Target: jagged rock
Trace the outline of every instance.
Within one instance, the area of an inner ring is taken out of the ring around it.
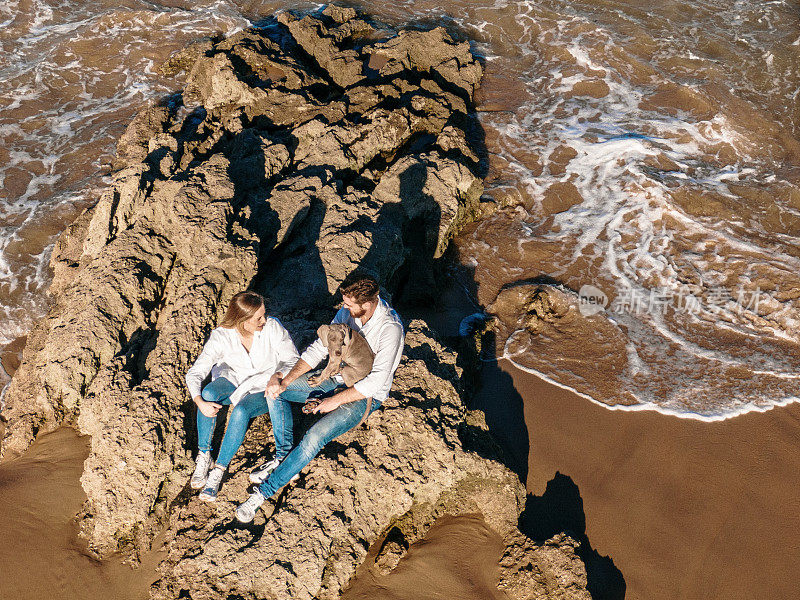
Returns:
[[[30,333],[22,362],[5,395],[3,455],[22,452],[38,434],[68,422],[93,439],[81,482],[87,495],[80,527],[99,557],[121,550],[134,554],[148,548],[158,528],[167,527],[168,553],[153,597],[333,598],[339,594],[373,545],[386,542],[379,568],[390,569],[439,515],[480,511],[494,530],[519,546],[517,520],[524,492],[514,475],[498,462],[483,429],[467,418],[460,396],[455,354],[441,345],[421,321],[412,323],[391,400],[361,428],[332,443],[289,491],[275,516],[248,529],[231,526],[232,505],[245,497],[244,465],[252,465],[271,441],[267,418],[255,422],[217,505],[202,505],[183,492],[191,467],[193,410],[182,377],[234,293],[250,287],[271,297],[270,312],[283,320],[301,348],[333,313],[333,294],[344,276],[356,266],[373,272],[396,298],[429,298],[436,290],[432,264],[464,221],[473,217],[482,188],[481,150],[467,133],[475,125],[471,98],[482,71],[466,43],[454,43],[445,32],[377,32],[351,9],[329,7],[318,17],[281,16],[267,28],[243,31],[225,40],[206,40],[173,58],[164,72],[188,72],[184,93],[139,115],[122,138],[111,186],[61,237],[53,254],[53,309]],[[382,69],[373,68],[376,52],[386,59]],[[525,577],[509,575],[510,589]]]
[[[379,70],[380,75],[387,77],[396,76],[406,70],[411,69],[429,73],[456,87],[466,96],[471,98],[479,85],[482,74],[482,68],[471,54],[468,42],[454,43],[445,30],[441,27],[428,31],[403,31],[397,36],[368,50],[371,54],[375,54],[385,63]]]
[[[405,354],[396,375],[393,390],[383,409],[369,418],[367,426],[346,434],[329,445],[304,472],[301,482],[289,488],[279,508],[267,520],[260,514],[251,529],[237,526],[230,519],[236,503],[247,497],[247,470],[235,468],[213,510],[194,498],[180,509],[171,530],[182,532],[169,538],[168,556],[161,566],[162,577],[153,598],[175,598],[185,589],[192,598],[217,597],[235,593],[246,597],[311,599],[316,598],[337,598],[373,544],[379,543],[386,532],[395,527],[408,545],[421,538],[439,515],[483,513],[490,526],[501,535],[513,535],[525,493],[516,476],[499,464],[462,449],[458,431],[466,413],[457,387],[460,372],[455,354],[441,345],[422,321],[413,321],[408,328]],[[255,462],[261,450],[239,457],[245,464]],[[255,532],[259,543],[251,543]]]
[[[347,28],[345,36],[337,36],[335,31],[331,31],[319,20],[310,16],[296,19],[288,13],[284,13],[279,16],[278,21],[287,27],[297,44],[316,61],[319,66],[330,78],[334,83],[343,88],[350,87],[363,79],[361,59],[358,52],[353,49],[341,49],[336,38],[353,39],[355,33],[361,33],[351,27]],[[364,23],[363,33],[371,32],[372,28],[368,24]],[[347,18],[346,14],[338,13],[339,18]]]
[[[214,40],[210,38],[203,38],[192,43],[184,49],[173,54],[171,57],[158,67],[158,71],[162,76],[169,77],[173,77],[184,71],[188,73],[199,57],[207,54],[214,48]]]
[[[117,150],[113,165],[115,169],[120,169],[132,164],[140,163],[144,160],[150,151],[149,146],[151,139],[158,134],[167,130],[174,116],[175,107],[170,105],[169,100],[162,104],[153,106],[139,112],[121,137],[117,144]]]
[[[513,534],[506,538],[507,547],[500,561],[501,572],[499,588],[513,598],[521,600],[542,600],[546,599],[567,600],[591,600],[591,595],[587,589],[587,576],[584,564],[577,554],[579,543],[567,534],[561,533],[539,545],[521,534]]]

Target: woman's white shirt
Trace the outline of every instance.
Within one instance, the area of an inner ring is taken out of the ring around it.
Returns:
[[[235,405],[248,394],[264,391],[271,376],[276,372],[283,378],[299,359],[299,354],[287,331],[277,319],[269,316],[262,330],[254,333],[250,351],[246,350],[237,329],[219,327],[213,330],[201,353],[186,374],[186,384],[192,398],[201,394],[202,382],[211,371],[213,380],[223,376],[237,388],[230,397],[231,403]]]

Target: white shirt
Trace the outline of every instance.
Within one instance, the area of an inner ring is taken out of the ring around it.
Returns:
[[[352,317],[348,309],[340,308],[331,323],[344,323],[363,335],[375,355],[372,369],[368,375],[353,386],[363,396],[381,402],[387,398],[392,384],[394,374],[399,364],[404,346],[404,330],[399,315],[383,300],[379,296],[377,308],[370,319],[364,324],[358,319]],[[318,337],[301,355],[301,359],[314,369],[328,354],[327,348]],[[341,383],[341,376],[337,374],[336,379]]]
[[[263,329],[254,333],[250,351],[246,350],[237,329],[218,327],[212,331],[201,353],[186,374],[186,383],[192,398],[201,394],[202,383],[210,371],[213,380],[223,376],[237,388],[230,397],[231,403],[235,405],[244,397],[251,393],[264,391],[271,376],[277,372],[282,378],[292,368],[299,358],[298,352],[287,331],[277,319],[269,317]]]

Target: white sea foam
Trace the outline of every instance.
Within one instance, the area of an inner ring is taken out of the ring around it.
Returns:
[[[614,33],[612,22],[601,28],[581,4],[548,3],[549,10],[530,2],[519,2],[516,21],[522,30],[507,31],[482,24],[480,30],[497,48],[506,44],[505,36],[521,39],[530,100],[511,113],[480,113],[484,123],[500,132],[498,153],[511,165],[504,172],[514,175],[532,212],[519,221],[517,255],[498,260],[510,281],[525,260],[526,248],[548,243],[564,245],[561,251],[539,271],[557,279],[569,278],[575,290],[583,284],[619,284],[643,293],[659,288],[681,296],[696,295],[699,309],[676,320],[657,313],[634,316],[607,312],[608,318],[635,320],[636,327],[628,326],[627,367],[619,385],[639,399],[638,407],[711,421],[790,402],[797,396],[767,389],[747,391],[753,402],[713,397],[716,392],[682,378],[703,361],[722,369],[737,368],[789,382],[797,380],[798,359],[778,350],[776,339],[797,345],[800,305],[775,293],[795,285],[800,266],[791,236],[759,227],[752,215],[731,209],[730,214],[696,213],[675,201],[671,193],[677,188],[710,192],[736,208],[743,202],[728,186],[742,182],[775,183],[774,165],[758,139],[723,111],[701,119],[682,109],[671,111],[645,105],[658,84],[675,85],[663,71],[650,70],[646,85],[631,79],[627,70],[641,67],[637,55],[628,53]],[[712,304],[715,289],[735,277],[744,290],[758,290],[759,281],[781,281],[785,287],[759,291],[765,295],[759,310],[731,299],[720,305]],[[547,233],[540,228],[546,192],[553,184],[571,183],[584,201],[551,217],[554,224]],[[647,389],[638,387],[636,375],[655,369],[678,389],[659,405]],[[743,30],[734,35],[746,40],[751,64],[766,60],[771,68],[779,64],[775,55],[766,49],[761,33]],[[700,326],[750,339],[751,345],[741,349],[693,337]],[[572,95],[573,87],[589,79],[602,80],[609,92],[599,98]],[[708,395],[707,410],[695,411],[674,402],[682,393],[687,397]],[[673,356],[641,357],[639,350],[660,347],[666,342],[681,349]],[[601,265],[593,271],[599,280],[575,281],[575,264]],[[772,93],[769,87],[754,92],[750,82],[734,75],[731,87],[752,95]],[[742,2],[738,26],[746,29],[759,8]],[[518,148],[541,158],[541,174],[515,156]],[[566,145],[575,155],[555,170],[549,158]],[[676,170],[659,170],[649,164],[661,155],[676,164]],[[661,57],[680,56],[679,44],[662,49]],[[705,56],[689,53],[699,69],[710,63]],[[534,371],[564,385],[556,368],[549,372]],[[703,87],[690,84],[683,86],[702,99],[706,93]],[[732,162],[719,158],[720,148],[736,156]],[[550,58],[549,48],[567,49],[569,60],[557,51]],[[687,268],[699,275],[699,282],[686,278]],[[785,80],[775,79],[769,84],[779,88]],[[580,393],[588,397],[593,393],[589,387]]]
[[[651,411],[667,416],[709,422],[718,422],[744,415],[753,412],[763,413],[778,407],[784,407],[796,402],[800,402],[800,397],[791,397],[776,399],[767,404],[746,403],[734,408],[720,410],[715,412],[699,413],[684,409],[664,406],[653,403],[643,403],[631,405],[616,404],[612,405],[601,402],[590,395],[579,391],[552,378],[545,373],[525,366],[516,362],[510,357],[504,355],[502,358],[508,360],[515,368],[534,375],[550,384],[569,391],[603,408],[614,411],[636,412]]]

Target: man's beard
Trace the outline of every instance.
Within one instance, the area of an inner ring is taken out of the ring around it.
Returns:
[[[350,310],[351,317],[356,318],[361,318],[366,312],[365,308],[358,306],[360,307],[348,309]]]

